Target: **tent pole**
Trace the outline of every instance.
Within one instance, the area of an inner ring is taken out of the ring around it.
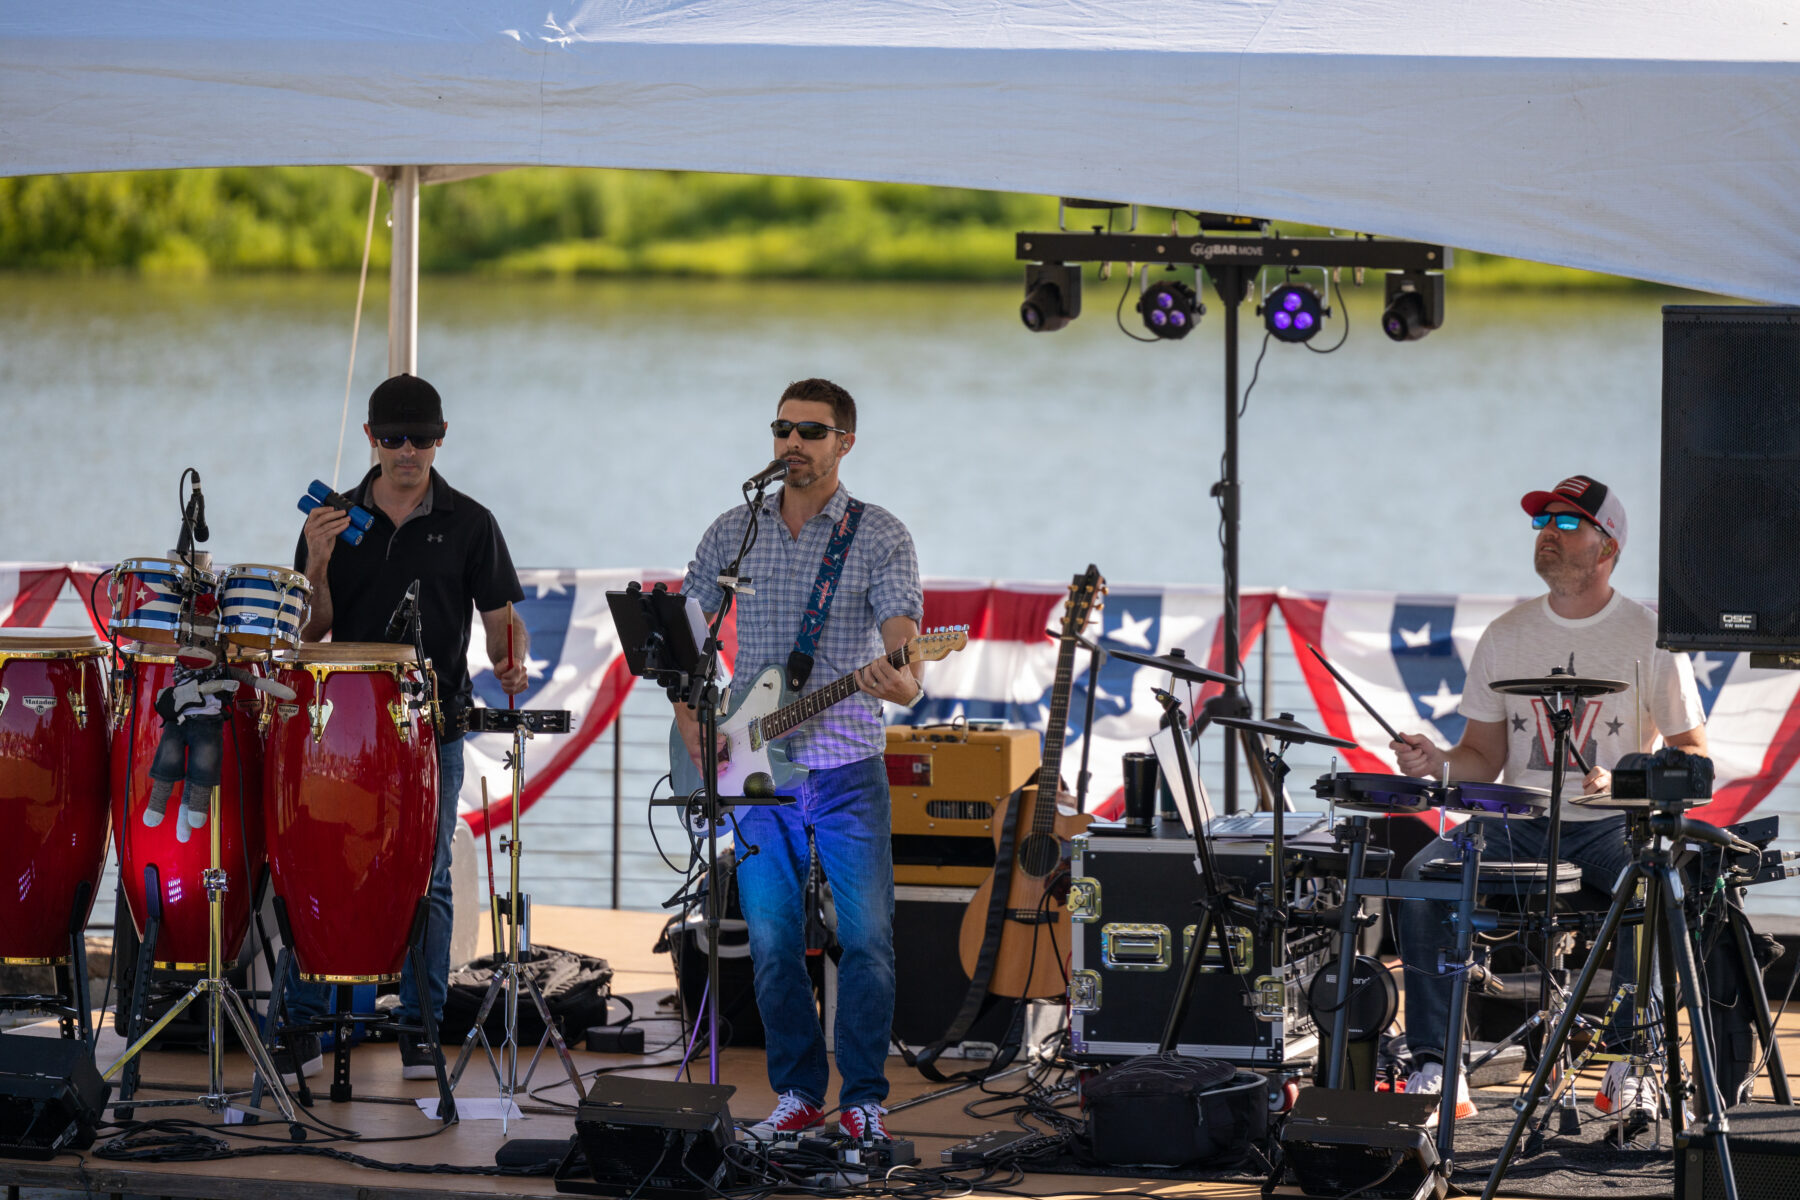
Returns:
[[[420,170],[417,166],[397,167],[391,179],[392,195],[391,215],[392,235],[388,338],[388,375],[417,374],[417,307]]]

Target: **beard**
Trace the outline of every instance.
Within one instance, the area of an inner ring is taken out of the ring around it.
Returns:
[[[1560,594],[1575,594],[1585,591],[1598,580],[1598,552],[1573,559],[1564,552],[1540,548],[1534,556],[1534,567],[1538,575],[1550,588],[1552,592]]]

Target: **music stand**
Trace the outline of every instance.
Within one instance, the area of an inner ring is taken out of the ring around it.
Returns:
[[[720,580],[725,596],[710,628],[704,627],[690,597],[669,591],[667,583],[658,583],[648,592],[635,580],[625,590],[606,593],[630,673],[653,681],[666,690],[672,702],[694,705],[700,722],[702,792],[698,798],[698,816],[705,822],[707,833],[707,880],[704,915],[707,955],[706,1019],[708,1028],[709,1084],[718,1085],[720,902],[716,885],[718,831],[726,805],[719,796],[717,750],[719,629],[740,583],[736,562]],[[653,806],[676,806],[693,811],[696,797],[673,797],[667,802],[652,801]],[[732,803],[787,803],[785,797],[760,800],[733,797]],[[696,635],[705,630],[703,646]]]

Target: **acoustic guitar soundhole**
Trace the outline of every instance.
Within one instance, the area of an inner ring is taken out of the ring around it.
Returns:
[[[1029,876],[1040,877],[1048,875],[1056,866],[1060,858],[1060,844],[1054,836],[1034,833],[1027,836],[1021,845],[1017,857],[1018,866]]]

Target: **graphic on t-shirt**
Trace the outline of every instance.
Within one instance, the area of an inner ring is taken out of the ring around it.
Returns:
[[[1452,636],[1455,606],[1451,600],[1395,599],[1389,633],[1394,664],[1421,718],[1429,721],[1447,744],[1454,745],[1460,740],[1467,722],[1458,709],[1466,681],[1466,668],[1457,653]]]
[[[1591,766],[1596,762],[1597,744],[1596,731],[1605,705],[1601,698],[1577,698],[1574,703],[1574,715],[1570,730],[1570,744],[1580,748],[1581,755]],[[1551,755],[1554,737],[1546,701],[1539,696],[1530,700],[1535,732],[1530,751],[1528,770],[1548,772],[1552,770]],[[1580,768],[1571,753],[1565,765],[1566,769],[1579,772]]]

